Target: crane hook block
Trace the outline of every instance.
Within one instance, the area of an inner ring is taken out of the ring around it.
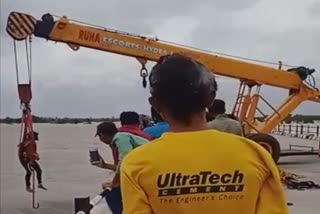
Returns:
[[[32,99],[31,84],[19,84],[18,87],[18,92],[21,103],[29,103],[31,100]]]

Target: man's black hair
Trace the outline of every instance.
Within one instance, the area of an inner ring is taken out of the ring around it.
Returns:
[[[142,114],[140,114],[140,119],[142,123],[143,128],[141,129],[145,129],[144,128],[152,126],[152,122],[150,121],[154,120],[149,116]]]
[[[226,111],[226,106],[225,101],[224,101],[220,99],[215,99],[212,104],[208,109],[209,112],[211,113],[220,114],[224,114]]]
[[[135,125],[140,124],[140,117],[138,113],[133,111],[125,111],[120,114],[120,119],[121,125]]]
[[[149,77],[151,95],[168,108],[173,118],[184,123],[189,123],[191,119],[190,117],[193,113],[197,113],[202,111],[210,105],[210,102],[217,89],[217,85],[214,77],[205,66],[188,57],[177,54],[161,57],[160,61],[154,66]]]
[[[112,122],[104,122],[100,123],[97,127],[96,136],[100,134],[108,135],[110,136],[114,136],[118,131],[116,125]]]
[[[151,108],[151,116],[153,120],[155,123],[162,122],[164,121],[160,114],[152,107]]]

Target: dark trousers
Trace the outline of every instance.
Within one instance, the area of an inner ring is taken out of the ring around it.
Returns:
[[[122,201],[120,187],[115,187],[117,188],[113,188],[111,191],[107,191],[103,196],[104,196],[107,203],[109,207],[113,214],[121,214],[122,212]]]
[[[41,184],[42,182],[42,171],[39,165],[36,161],[32,161],[28,158],[26,158],[22,156],[19,157],[20,162],[26,171],[25,179],[25,183],[27,187],[30,187],[31,185],[30,179],[32,174],[29,167],[32,167],[36,172],[38,184]]]

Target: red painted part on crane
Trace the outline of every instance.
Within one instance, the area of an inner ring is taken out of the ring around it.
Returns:
[[[26,104],[30,103],[31,99],[32,99],[31,84],[18,84],[18,89],[19,97],[21,101],[21,103],[28,103]]]

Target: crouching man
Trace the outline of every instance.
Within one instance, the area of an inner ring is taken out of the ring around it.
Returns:
[[[117,150],[119,159],[116,165],[115,174],[112,182],[108,182],[101,184],[104,189],[108,188],[112,189],[105,195],[106,201],[113,213],[122,213],[122,204],[120,186],[120,176],[119,171],[121,163],[123,159],[129,152],[142,145],[149,141],[144,138],[132,134],[127,132],[119,132],[117,128],[113,122],[103,122],[98,125],[97,128],[96,136],[98,136],[101,142],[108,145],[113,149]]]

